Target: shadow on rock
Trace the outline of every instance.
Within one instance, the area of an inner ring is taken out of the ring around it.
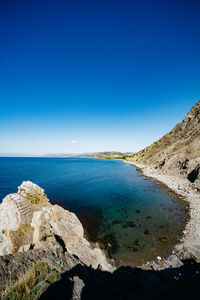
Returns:
[[[41,295],[40,300],[53,299],[78,300],[76,299],[87,300],[108,300],[122,300],[145,299],[181,299],[200,299],[200,264],[199,264],[192,260],[184,260],[184,265],[178,268],[170,268],[160,271],[148,270],[144,270],[137,268],[125,267],[121,267],[112,273],[106,272],[99,269],[95,270],[89,267],[79,264],[70,270],[62,274],[61,280],[53,284]]]

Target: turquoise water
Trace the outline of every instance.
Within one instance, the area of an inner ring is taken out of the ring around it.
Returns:
[[[186,216],[184,205],[177,196],[158,184],[154,181],[149,180],[140,174],[135,167],[122,161],[74,158],[0,158],[0,199],[3,199],[6,195],[17,191],[17,187],[25,180],[30,180],[45,189],[47,195],[52,203],[57,203],[76,213],[84,225],[87,232],[92,240],[100,239],[105,245],[112,256],[124,263],[131,263],[135,264],[144,262],[153,259],[158,255],[165,256],[169,253],[181,234],[184,224]]]

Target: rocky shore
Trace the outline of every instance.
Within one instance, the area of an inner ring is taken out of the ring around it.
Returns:
[[[100,248],[98,244],[89,243],[85,237],[83,227],[76,215],[57,205],[51,205],[43,189],[29,181],[25,181],[19,188],[17,193],[6,196],[0,206],[0,295],[2,299],[28,299],[32,300],[39,299],[69,299],[73,300],[84,299],[118,299],[122,300],[143,299],[177,299],[181,294],[181,299],[188,299],[192,292],[200,295],[198,286],[200,270],[200,265],[194,260],[199,260],[198,235],[198,212],[191,209],[193,213],[190,221],[187,226],[182,243],[176,246],[175,251],[166,260],[158,256],[156,261],[148,262],[140,267],[122,266],[118,268],[113,263]],[[144,175],[154,178],[166,184],[172,189],[176,191],[177,183],[176,179],[172,180],[165,174],[156,175],[152,170],[143,166]],[[190,205],[199,202],[198,193],[179,183],[179,193],[191,200]],[[171,185],[167,182],[167,177]]]
[[[137,162],[127,161],[126,159],[125,163],[133,164],[135,166],[141,171],[142,171],[143,175],[156,180],[167,186],[171,190],[177,194],[186,201],[186,206],[189,210],[189,219],[184,230],[182,238],[179,245],[178,243],[172,251],[172,256],[174,256],[174,266],[181,263],[179,262],[184,259],[193,258],[200,263],[200,217],[200,193],[194,183],[192,183],[186,179],[169,175],[165,171],[156,169],[152,166],[148,166]],[[158,256],[159,266],[165,268],[165,263],[163,259]]]

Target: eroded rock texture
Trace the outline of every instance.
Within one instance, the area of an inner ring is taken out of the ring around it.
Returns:
[[[78,257],[84,264],[96,268],[100,265],[103,270],[111,271],[114,269],[98,245],[94,245],[88,242],[84,237],[84,230],[82,225],[74,213],[68,211],[57,205],[52,205],[45,194],[43,189],[29,181],[25,181],[18,189],[18,193],[12,194],[5,197],[0,205],[0,255],[3,255],[18,252],[23,252],[32,249],[50,249],[56,251],[60,249],[64,252],[67,252]]]

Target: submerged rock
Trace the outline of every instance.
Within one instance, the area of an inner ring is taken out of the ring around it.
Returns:
[[[103,251],[99,248],[98,244],[95,245],[88,242],[84,235],[84,230],[82,225],[76,215],[68,211],[57,205],[52,205],[49,201],[43,189],[29,181],[25,181],[18,189],[18,193],[12,194],[5,197],[0,205],[0,255],[10,254],[16,252],[23,252],[28,250],[41,248],[46,249],[52,249],[56,250],[60,249],[76,256],[86,265],[96,268],[100,265],[102,269],[112,271],[114,268],[107,259]]]
[[[112,226],[113,225],[121,224],[122,221],[120,220],[113,220],[112,222]]]
[[[167,237],[160,237],[159,240],[160,242],[165,243],[167,242]]]
[[[137,226],[131,221],[129,221],[122,225],[123,228],[130,228],[128,227],[133,228]]]

